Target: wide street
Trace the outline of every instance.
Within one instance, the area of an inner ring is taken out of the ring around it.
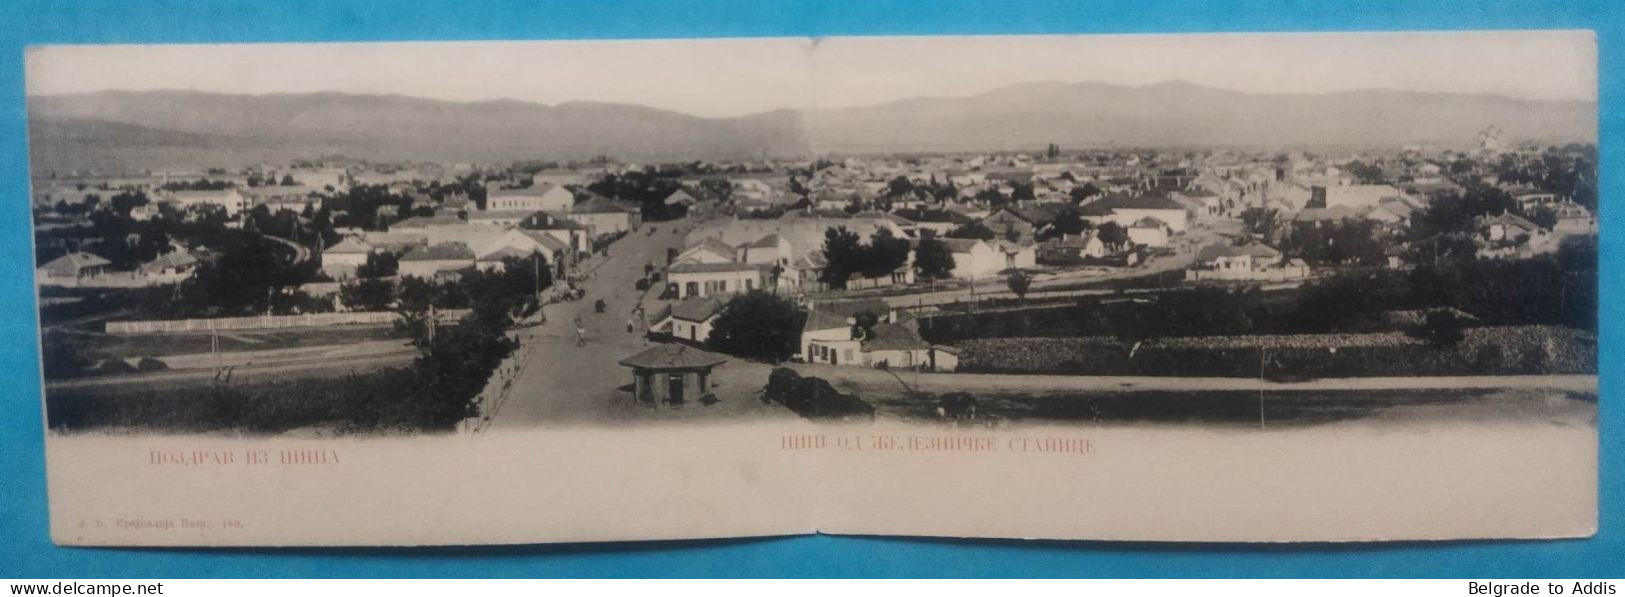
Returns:
[[[667,248],[679,248],[694,219],[645,224],[611,245],[608,257],[596,256],[580,264],[582,272],[592,272],[583,286],[587,294],[580,300],[547,305],[545,325],[525,329],[523,341],[532,347],[530,356],[505,399],[498,404],[491,415],[494,428],[508,430],[543,424],[615,423],[676,418],[762,416],[793,417],[788,411],[776,405],[763,405],[757,397],[766,381],[768,366],[733,360],[715,369],[712,380],[721,403],[707,407],[693,401],[682,407],[651,408],[634,402],[630,391],[631,371],[618,362],[650,346],[641,329],[629,333],[626,326],[635,306],[642,304],[651,321],[666,303],[657,299],[663,282],[645,293],[634,288],[647,263],[664,266]],[[586,331],[586,345],[577,347],[573,322],[579,316]],[[608,305],[603,313],[595,313],[594,302],[602,298]]]

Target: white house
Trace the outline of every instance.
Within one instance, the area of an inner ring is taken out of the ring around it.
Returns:
[[[1311,188],[1311,204],[1331,208],[1341,207],[1356,210],[1375,207],[1384,199],[1403,197],[1405,193],[1392,185],[1379,184],[1377,185],[1357,185],[1315,186]]]
[[[1158,219],[1153,217],[1145,217],[1129,225],[1126,230],[1130,241],[1136,245],[1140,245],[1152,247],[1162,247],[1168,245],[1169,233],[1169,226]]]
[[[759,264],[729,262],[725,263],[709,263],[687,262],[671,266],[667,272],[667,282],[677,288],[677,298],[702,297],[725,293],[746,292],[764,287],[766,279],[766,268]]]
[[[1154,218],[1166,224],[1171,234],[1184,232],[1188,226],[1188,211],[1184,206],[1162,194],[1156,193],[1142,193],[1138,194],[1111,194],[1099,200],[1081,206],[1079,211],[1082,218],[1097,227],[1107,222],[1113,222],[1126,228],[1145,218]]]
[[[1247,244],[1238,246],[1225,243],[1206,246],[1199,252],[1193,265],[1186,273],[1186,281],[1217,280],[1273,280],[1302,278],[1309,276],[1309,267],[1301,260],[1295,259],[1288,263],[1282,264],[1282,254],[1276,249],[1254,241]]]
[[[667,319],[655,327],[663,329],[669,327],[669,332],[673,338],[694,342],[703,343],[709,338],[713,325],[722,312],[726,302],[721,296],[710,296],[690,298],[679,302],[671,306]]]
[[[324,250],[321,255],[321,263],[322,271],[334,279],[343,279],[353,276],[358,267],[365,264],[368,258],[377,248],[363,240],[351,236]]]
[[[465,243],[442,243],[413,248],[400,258],[398,271],[401,276],[412,276],[422,278],[433,278],[437,273],[459,270],[475,266],[476,255]]]
[[[223,208],[228,216],[234,217],[247,207],[247,200],[244,195],[234,188],[219,190],[170,191],[160,196],[159,202],[170,203],[183,210],[202,205],[214,205]]]
[[[951,275],[956,278],[973,278],[989,275],[1005,269],[1004,255],[986,242],[978,239],[966,239],[944,238],[939,241],[947,246],[953,258],[954,264]]]
[[[486,211],[521,211],[533,213],[539,211],[565,212],[572,208],[575,201],[574,194],[568,189],[560,185],[544,184],[521,189],[487,189]]]
[[[629,231],[636,228],[641,219],[637,210],[623,205],[611,199],[597,197],[575,205],[566,213],[559,216],[590,228],[593,234],[600,235]]]

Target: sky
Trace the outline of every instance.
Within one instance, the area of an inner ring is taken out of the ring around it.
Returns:
[[[87,46],[47,46],[28,49],[26,83],[29,96],[108,90],[186,89],[224,93],[292,93],[326,91],[405,95],[457,101],[512,99],[552,104],[573,101],[631,103],[709,117],[730,117],[773,110],[862,106],[921,96],[968,96],[1017,83],[1094,81],[1125,85],[1142,85],[1175,80],[1252,93],[1318,93],[1363,89],[1499,94],[1518,98],[1596,101],[1596,38],[1588,31],[1504,32],[926,37],[864,37],[668,40]]]

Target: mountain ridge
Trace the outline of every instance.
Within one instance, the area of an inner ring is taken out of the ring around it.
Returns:
[[[335,151],[367,159],[482,162],[527,159],[579,159],[605,155],[627,160],[754,159],[849,153],[1033,149],[1053,142],[1066,147],[1137,146],[1239,146],[1248,147],[1458,145],[1473,143],[1479,130],[1494,124],[1516,139],[1595,141],[1597,103],[1575,100],[1534,100],[1495,95],[1369,89],[1309,94],[1250,93],[1173,80],[1137,86],[1093,82],[1041,81],[1009,85],[966,96],[923,96],[853,107],[771,110],[733,117],[704,117],[638,104],[592,101],[545,103],[503,98],[462,102],[404,95],[336,92],[229,94],[190,90],[115,90],[27,97],[32,155],[37,170],[122,167],[177,168],[246,159],[278,161]],[[163,133],[191,136],[211,150],[188,153],[184,144],[162,144],[162,156],[143,156],[141,139],[174,141]]]

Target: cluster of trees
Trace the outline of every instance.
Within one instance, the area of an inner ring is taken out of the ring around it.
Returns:
[[[257,173],[248,176],[246,182],[250,187],[273,186],[295,186],[298,184],[291,175],[285,175],[279,180],[275,178],[274,174],[261,175]]]
[[[390,391],[370,391],[355,399],[361,402],[350,407],[347,424],[360,429],[391,428],[431,432],[450,431],[462,420],[479,415],[479,396],[493,372],[519,343],[507,334],[516,319],[536,309],[534,289],[548,287],[547,268],[528,259],[508,259],[503,270],[486,272],[472,270],[464,272],[457,280],[437,283],[413,277],[402,278],[398,285],[383,277],[360,282],[382,282],[393,291],[393,304],[402,315],[400,326],[407,332],[419,353],[411,368],[394,374],[385,385]],[[470,313],[454,325],[445,325],[435,319],[435,309],[468,308]],[[388,269],[380,261],[377,270]],[[532,277],[538,271],[543,278]]]
[[[908,240],[894,236],[888,229],[880,228],[873,233],[866,244],[856,234],[843,227],[827,229],[823,251],[827,264],[819,280],[833,288],[844,289],[849,278],[854,275],[873,278],[888,275],[907,264],[911,248]]]
[[[524,258],[510,258],[504,261],[504,267],[487,271],[472,268],[459,273],[455,279],[437,281],[411,276],[397,277],[397,259],[388,253],[370,255],[367,263],[357,268],[357,279],[341,284],[340,295],[345,305],[354,310],[369,311],[395,310],[405,313],[425,313],[431,309],[473,309],[483,301],[522,306],[527,310],[533,308],[537,291],[550,287],[552,282],[550,270],[544,257],[536,255]]]
[[[163,183],[160,188],[167,191],[202,191],[225,190],[235,187],[235,183],[228,180],[213,180],[205,178],[201,178],[195,181],[172,181]]]
[[[659,171],[650,171],[643,170],[626,172],[619,175],[612,174],[586,186],[588,190],[604,196],[639,204],[643,218],[650,220],[662,220],[683,215],[664,204],[664,200],[682,187],[676,177],[681,174],[669,172],[664,175]]]
[[[313,259],[298,263],[288,247],[247,231],[232,231],[224,236],[229,240],[213,245],[216,255],[200,264],[195,274],[179,286],[177,305],[188,312],[187,317],[248,315],[273,311],[272,301],[285,288],[298,286],[310,278],[318,267]]]
[[[328,211],[333,226],[378,230],[385,229],[389,224],[412,215],[413,200],[409,197],[393,193],[387,185],[353,185],[343,192],[323,201],[323,211]]]
[[[1452,307],[1471,314],[1490,324],[1554,324],[1595,331],[1597,324],[1598,292],[1596,239],[1588,237],[1566,238],[1556,253],[1517,260],[1458,258],[1423,262],[1409,274],[1408,286],[1414,304],[1431,307]]]
[[[1415,213],[1412,218],[1411,227],[1412,238],[1416,240],[1426,239],[1438,235],[1473,232],[1476,218],[1480,216],[1521,212],[1518,203],[1506,191],[1473,178],[1467,178],[1460,181],[1463,191],[1458,194],[1444,194],[1434,197],[1427,207]]]
[[[708,349],[749,359],[776,363],[786,360],[799,352],[800,333],[806,317],[793,301],[764,291],[757,290],[732,297],[718,317],[706,342]]]
[[[1299,257],[1312,264],[1347,265],[1381,265],[1385,259],[1384,244],[1378,239],[1376,222],[1370,220],[1344,219],[1316,224],[1304,224],[1294,227],[1293,231],[1280,240],[1280,249],[1289,256]]]
[[[1563,146],[1551,146],[1534,156],[1508,154],[1491,169],[1501,182],[1513,184],[1526,184],[1550,191],[1573,201],[1592,210],[1597,208],[1597,155],[1596,146],[1591,144],[1571,144]]]

